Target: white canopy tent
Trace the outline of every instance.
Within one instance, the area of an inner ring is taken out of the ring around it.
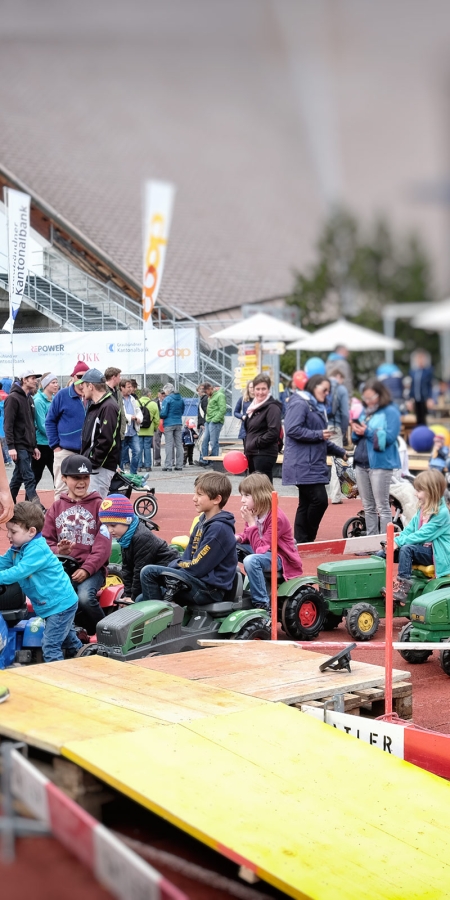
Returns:
[[[211,335],[211,339],[217,339],[226,342],[241,343],[263,341],[284,342],[297,340],[308,337],[308,332],[281,319],[262,313],[258,313],[248,318],[243,319]]]
[[[432,304],[428,304],[426,309],[421,312],[412,319],[411,324],[415,327],[422,328],[426,330],[439,331],[446,331],[450,329],[450,297],[440,302]]]
[[[288,349],[295,349],[303,351],[332,351],[340,344],[355,352],[375,350],[393,350],[403,348],[403,343],[397,339],[388,337],[383,334],[349,322],[342,318],[335,322],[321,328],[301,339],[289,344]]]

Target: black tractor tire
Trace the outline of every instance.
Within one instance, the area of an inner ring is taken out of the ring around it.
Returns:
[[[439,652],[439,664],[443,671],[446,675],[450,676],[450,649],[448,650],[443,650]],[[442,643],[447,643],[446,641]]]
[[[343,526],[342,531],[342,535],[345,539],[349,538],[366,536],[367,532],[365,520],[358,515],[347,520]]]
[[[432,654],[432,651],[406,650],[401,650],[400,653],[401,657],[410,664],[424,664]],[[410,642],[410,634],[413,627],[413,622],[409,622],[400,630],[399,640],[402,642]],[[447,674],[450,674],[450,670]]]
[[[243,626],[240,631],[235,634],[231,635],[231,640],[270,640],[271,636],[271,631],[270,624],[267,619],[262,618],[260,619],[254,620]]]
[[[158,504],[154,495],[149,493],[136,499],[133,506],[135,514],[144,521],[149,521],[158,513]]]
[[[362,602],[353,606],[348,612],[345,621],[346,627],[348,632],[353,639],[366,642],[372,639],[378,630],[380,621],[379,613],[370,603]]]
[[[326,615],[323,627],[324,631],[332,630],[339,626],[342,620],[342,613],[341,615],[330,612],[329,611]]]
[[[75,658],[85,657],[98,654],[98,645],[95,643],[88,643],[78,650]]]
[[[122,579],[122,566],[119,564],[108,564],[107,569],[107,575],[112,576],[116,576]]]
[[[323,596],[320,592],[312,587],[304,587],[291,597],[287,597],[282,607],[282,621],[285,632],[294,639],[309,640],[314,640],[323,628],[326,615],[326,608]]]

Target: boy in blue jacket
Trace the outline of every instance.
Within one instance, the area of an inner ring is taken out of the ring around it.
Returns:
[[[15,504],[13,516],[6,525],[7,532],[11,547],[0,559],[0,585],[18,583],[33,605],[35,613],[45,620],[45,628],[42,646],[44,662],[52,662],[64,659],[63,648],[67,650],[69,656],[74,656],[83,645],[76,635],[73,624],[78,603],[77,596],[71,583],[60,562],[48,546],[41,533],[44,523],[44,515],[41,509],[36,503],[26,501]]]
[[[237,567],[237,558],[234,516],[223,509],[231,494],[232,486],[228,477],[217,472],[210,472],[200,475],[195,481],[195,490],[193,501],[199,520],[192,531],[188,546],[180,559],[174,561],[168,566],[148,565],[141,570],[142,600],[162,600],[164,591],[158,581],[160,574],[173,575],[174,569],[190,589],[189,595],[180,603],[187,602],[198,605],[221,601],[225,593],[232,587]]]

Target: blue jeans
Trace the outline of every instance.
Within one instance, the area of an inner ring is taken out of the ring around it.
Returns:
[[[251,595],[253,603],[257,608],[262,608],[269,609],[270,605],[270,600],[264,575],[264,571],[270,573],[272,556],[271,551],[264,554],[252,554],[245,557],[243,564],[245,572],[248,577]],[[282,570],[282,562],[279,556],[277,558],[277,566],[278,570]],[[246,548],[245,543],[242,547]]]
[[[15,468],[10,483],[10,491],[14,504],[23,481],[25,488],[26,495],[25,500],[32,500],[38,498],[36,487],[36,481],[32,466],[32,455],[28,450],[21,449],[17,451],[17,459],[15,463]]]
[[[141,451],[139,437],[136,433],[135,435],[125,436],[122,440],[121,463],[121,468],[124,469],[125,465],[129,463],[130,459],[130,450],[131,452],[130,474],[137,474],[138,465]]]
[[[224,423],[205,422],[205,430],[202,448],[202,457],[215,456],[220,456],[219,443],[219,437]],[[211,444],[211,451],[209,454],[209,444]]]
[[[172,577],[176,576],[182,580],[190,590],[188,592],[182,591],[175,597],[175,601],[182,605],[202,605],[221,601],[224,594],[223,590],[210,585],[181,569],[156,565],[147,565],[141,571],[140,576],[142,591],[141,600],[164,600],[164,590],[159,581],[159,575],[164,574]]]
[[[97,598],[97,593],[104,583],[104,577],[101,571],[93,574],[79,584],[72,583],[78,597],[78,611],[80,615],[80,622],[86,629],[89,634],[95,634],[96,628],[96,624],[105,616]]]
[[[73,626],[75,614],[77,610],[78,604],[77,602],[61,613],[51,615],[45,619],[45,628],[42,642],[42,646],[44,662],[49,662],[64,660],[63,649],[67,650],[69,656],[74,656],[79,649],[83,646],[77,636]]]
[[[144,435],[146,436],[139,435],[140,453],[139,461],[139,465],[147,469],[150,469],[152,465],[152,449],[153,437],[149,435]]]
[[[403,579],[411,579],[413,564],[427,566],[434,563],[432,546],[426,546],[418,544],[407,544],[399,548],[398,578]]]

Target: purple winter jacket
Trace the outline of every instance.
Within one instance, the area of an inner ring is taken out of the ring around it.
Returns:
[[[306,392],[302,391],[291,396],[286,406],[286,414],[284,424],[285,437],[284,456],[282,471],[282,485],[299,484],[315,484],[328,483],[330,479],[327,463],[327,454],[344,458],[345,450],[330,441],[325,442],[321,433],[328,427],[326,413],[319,409],[314,397]]]

